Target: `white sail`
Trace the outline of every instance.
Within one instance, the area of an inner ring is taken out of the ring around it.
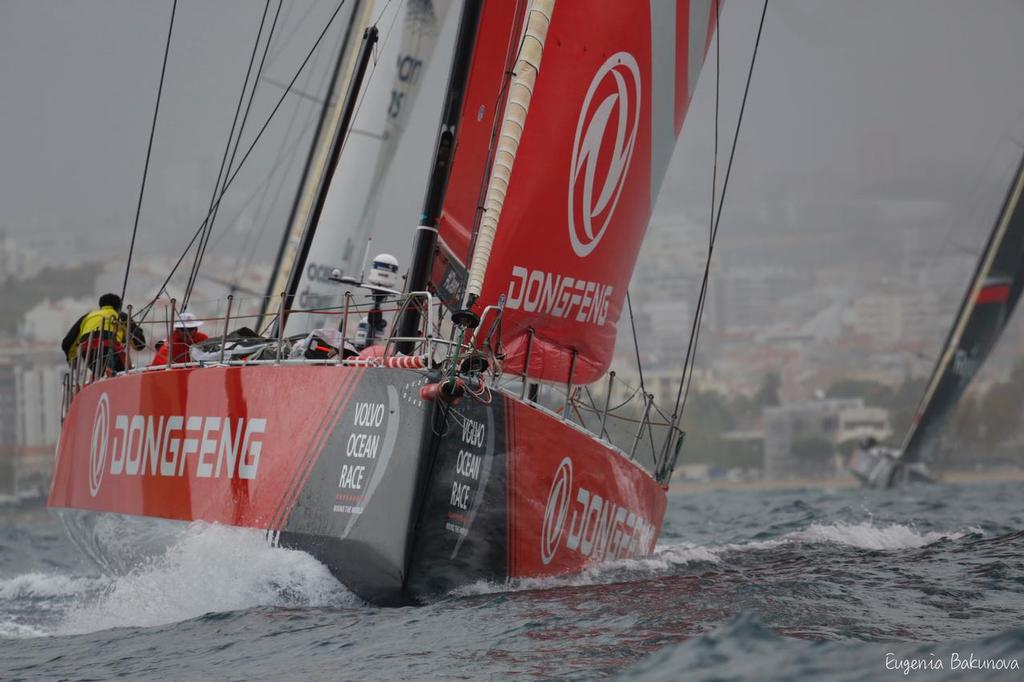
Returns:
[[[446,69],[427,70],[438,44],[451,0],[410,0],[404,3],[390,3],[380,0],[373,14],[381,33],[372,74],[367,77],[349,135],[331,185],[321,222],[312,243],[292,308],[306,310],[340,305],[341,288],[327,279],[335,268],[358,279],[368,257],[382,251],[393,253],[405,267],[408,262],[411,229],[426,181],[427,166],[414,160],[424,158],[423,152],[403,143],[414,106],[421,92],[431,88],[442,94]],[[403,220],[376,221],[385,188],[395,169],[399,171],[404,191],[388,192],[388,215],[396,215],[396,208],[405,207]],[[291,333],[329,324],[315,315],[291,315],[286,332]],[[367,253],[368,240],[372,238],[373,253]],[[448,53],[450,44],[438,52]]]

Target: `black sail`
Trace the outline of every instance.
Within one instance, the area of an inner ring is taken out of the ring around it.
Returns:
[[[1024,181],[1024,159],[1022,159],[985,247],[928,385],[903,444],[901,460],[908,463],[930,459],[938,443],[942,429],[968,385],[999,339],[1020,297],[1024,282],[1024,207],[1020,202]]]

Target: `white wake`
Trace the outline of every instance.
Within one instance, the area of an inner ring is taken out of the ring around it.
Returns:
[[[34,573],[0,580],[0,606],[4,602],[21,612],[38,607],[62,611],[56,626],[42,627],[22,619],[0,621],[0,636],[14,637],[77,634],[119,627],[150,627],[188,620],[211,612],[220,613],[262,606],[297,607],[331,607],[358,603],[357,598],[344,588],[329,572],[326,567],[304,552],[271,547],[261,531],[196,523],[188,527],[166,553],[139,566],[124,575],[95,577]]]

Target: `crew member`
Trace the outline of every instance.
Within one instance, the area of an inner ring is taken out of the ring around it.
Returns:
[[[141,327],[128,319],[126,314],[120,311],[121,299],[117,294],[108,293],[101,296],[98,301],[99,307],[82,316],[71,328],[62,341],[62,348],[69,363],[73,363],[79,354],[84,353],[85,364],[99,372],[107,370],[114,372],[125,371],[127,362],[124,346],[127,337],[133,348],[141,351],[146,345],[145,335]]]
[[[389,254],[379,254],[372,261],[366,287],[371,290],[373,304],[366,317],[361,320],[357,327],[357,340],[356,345],[361,349],[373,346],[379,340],[386,338],[385,331],[387,326],[382,309],[388,296],[396,294],[399,283],[399,264],[397,259]]]
[[[189,312],[182,312],[176,321],[170,338],[160,343],[157,352],[150,365],[167,365],[169,352],[173,363],[185,363],[191,361],[190,352],[191,345],[203,342],[210,337],[197,329],[204,323]]]

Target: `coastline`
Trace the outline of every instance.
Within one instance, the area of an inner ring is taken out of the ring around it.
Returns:
[[[747,481],[714,480],[708,481],[673,481],[668,489],[670,495],[719,491],[777,491],[807,489],[843,489],[859,487],[859,482],[851,475],[844,474],[823,478],[801,478],[770,480],[766,479]],[[941,472],[938,477],[938,484],[987,483],[993,483],[1007,481],[1024,481],[1024,467],[1011,469],[993,469],[981,471],[959,471]]]

